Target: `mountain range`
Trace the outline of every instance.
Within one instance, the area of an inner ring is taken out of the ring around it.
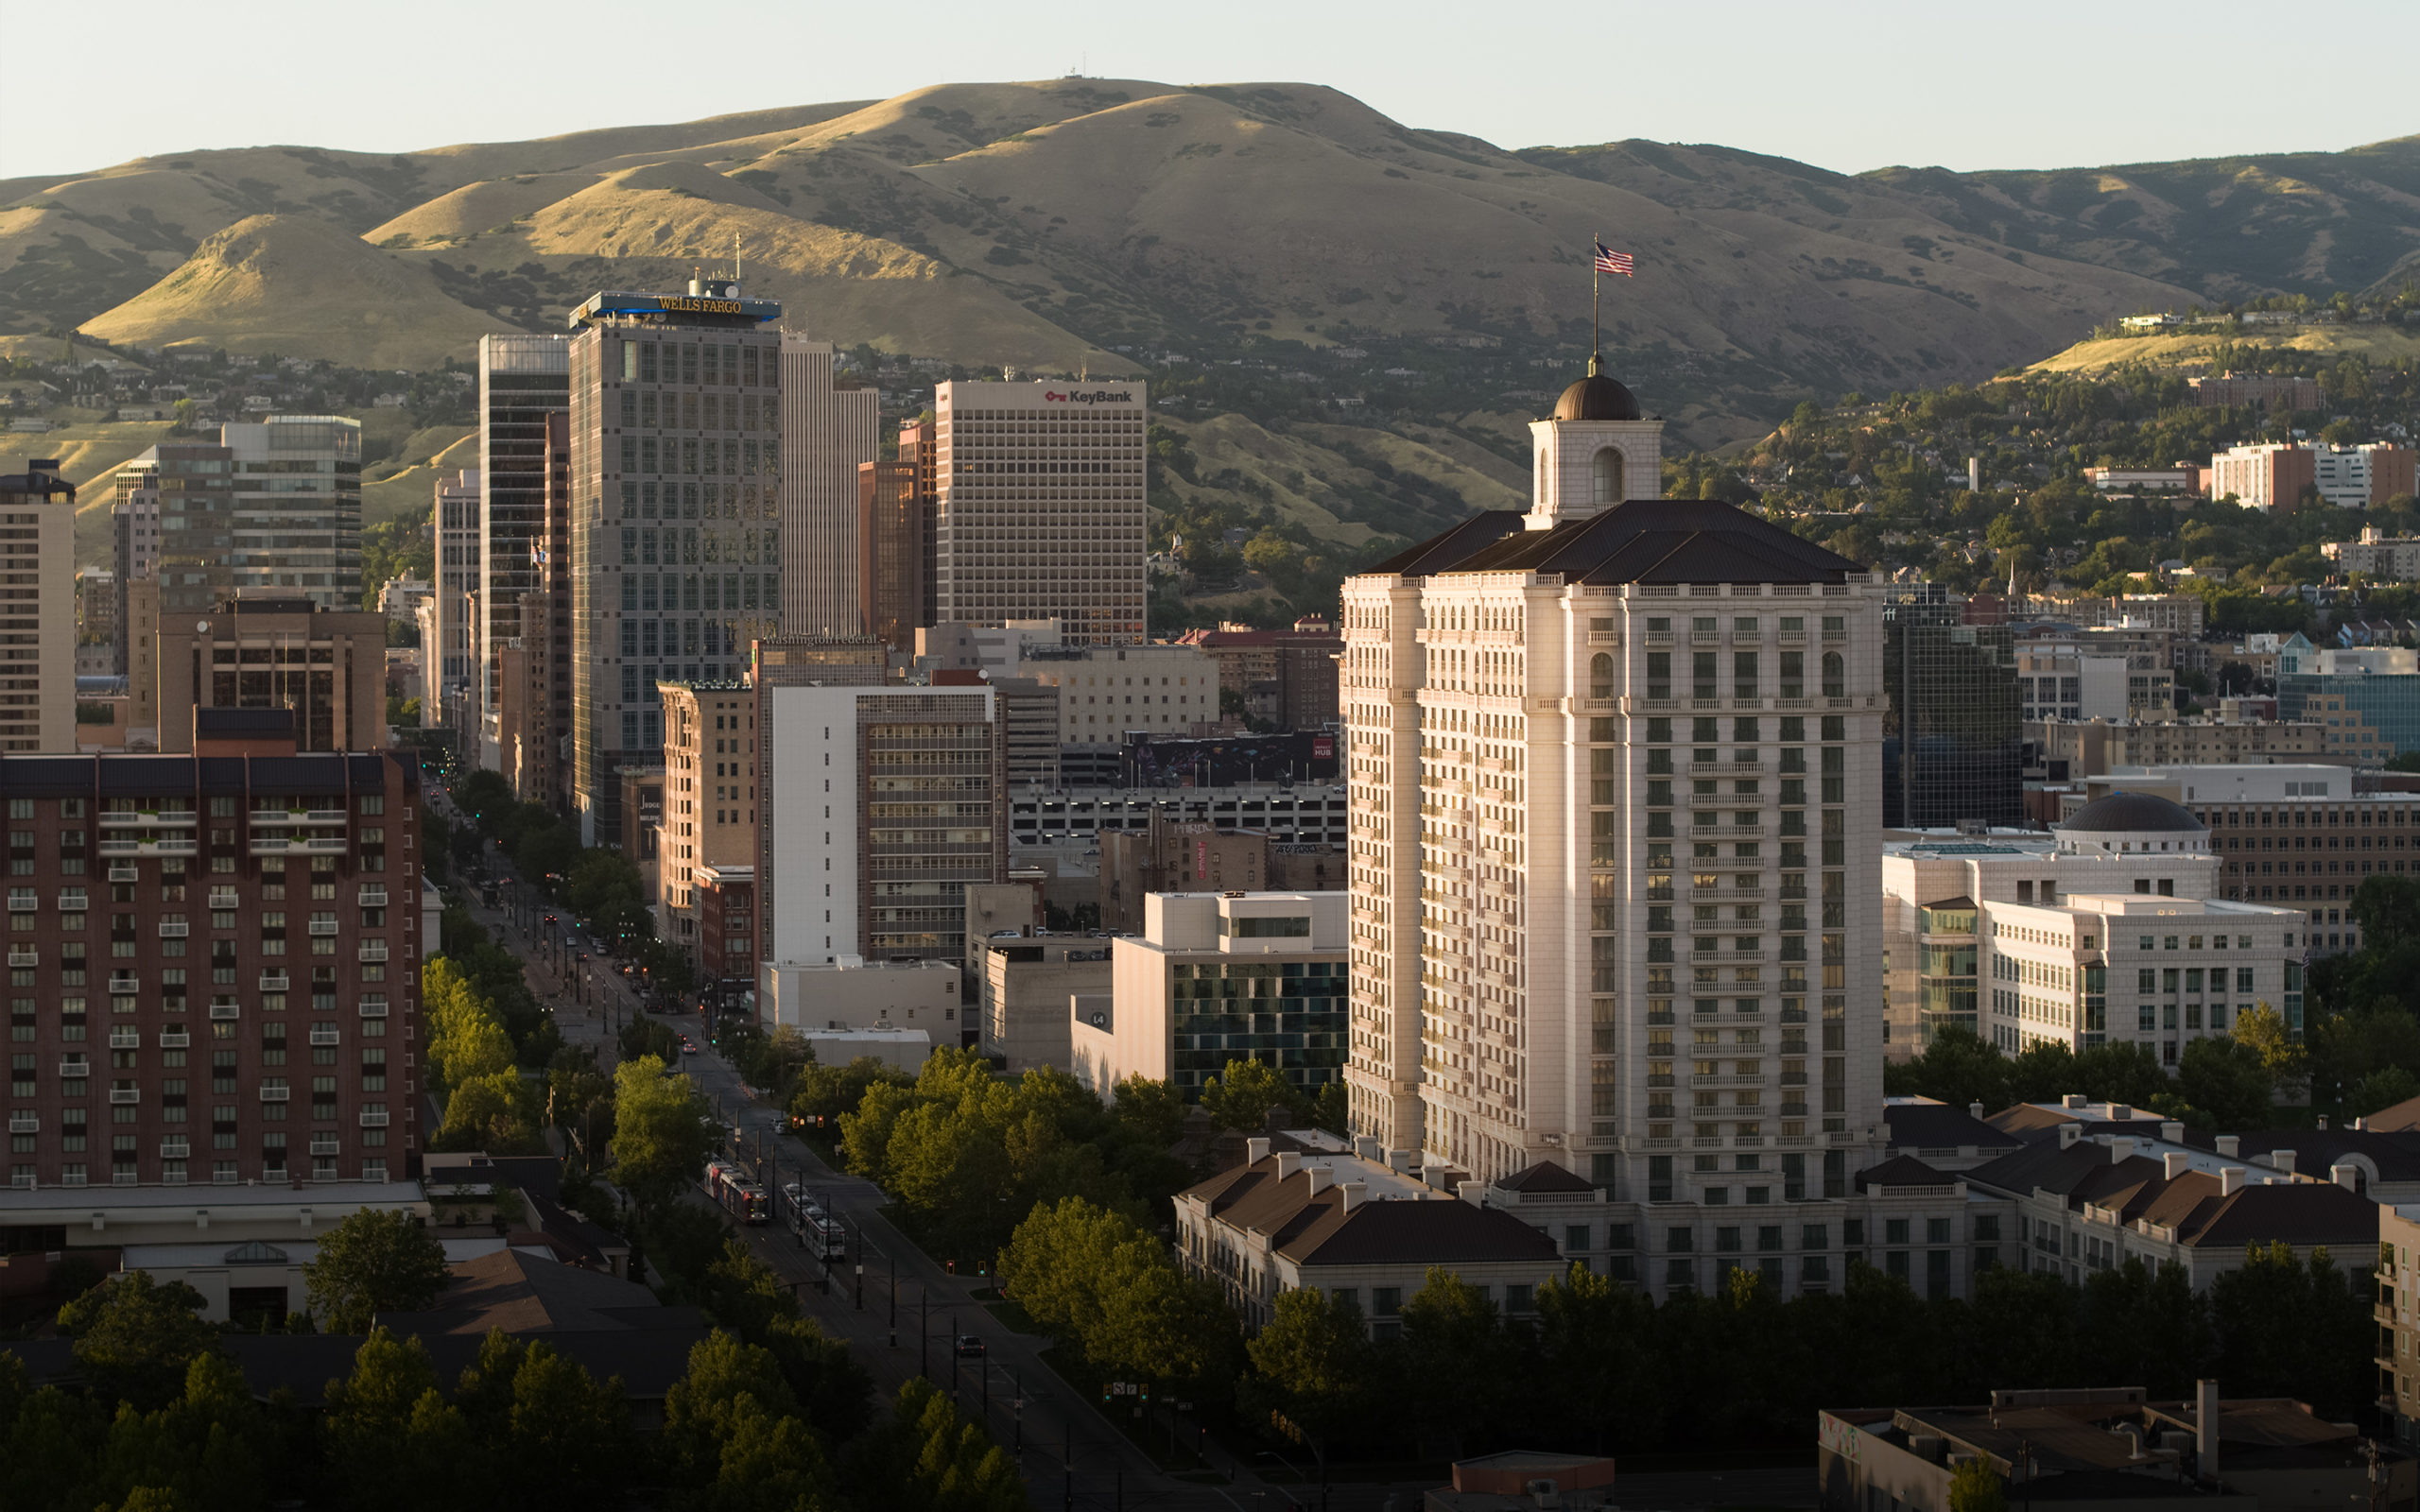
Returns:
[[[2119,314],[2270,294],[2360,290],[2420,275],[2420,136],[2342,151],[2023,173],[1896,168],[1852,176],[1720,146],[1637,141],[1512,151],[1464,134],[1405,126],[1332,89],[1299,83],[1193,86],[1071,77],[1032,83],[940,85],[898,96],[390,155],[302,146],[192,150],[82,173],[0,180],[0,334],[77,331],[118,344],[192,343],[403,369],[467,356],[481,331],[559,329],[565,310],[600,287],[664,289],[737,254],[751,292],[783,301],[791,325],[824,338],[975,366],[1124,372],[1174,352],[1204,362],[1300,342],[1304,362],[1392,344],[1534,359],[1550,389],[1586,355],[1591,238],[1634,252],[1639,272],[1604,291],[1608,363],[1703,445],[1758,430],[1805,396],[1969,380],[2048,354]]]

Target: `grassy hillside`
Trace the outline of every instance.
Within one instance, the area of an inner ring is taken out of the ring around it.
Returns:
[[[2376,368],[2420,360],[2420,329],[2377,324],[2254,327],[2233,335],[2163,335],[2084,340],[2030,367],[2028,371],[2094,373],[2139,364],[2191,372],[2208,371],[2221,347],[2255,343],[2264,348],[2280,348],[2328,359],[2357,354]]]
[[[1126,372],[1172,352],[1200,359],[1416,344],[1570,368],[1585,346],[1588,239],[1600,230],[1639,255],[1639,278],[1607,291],[1608,355],[1691,440],[1754,435],[1809,395],[1968,381],[2069,344],[2118,313],[2258,294],[2372,286],[2420,266],[2420,138],[2320,154],[2020,174],[1898,169],[1852,178],[1718,146],[1635,142],[1510,152],[1467,136],[1404,126],[1331,89],[1293,82],[1201,86],[1084,78],[931,87],[892,98],[390,155],[285,146],[165,155],[84,174],[0,181],[0,334],[78,329],[141,345],[198,343],[409,368],[465,353],[479,330],[558,328],[565,308],[601,286],[667,286],[739,246],[751,284],[815,335],[964,365]]]

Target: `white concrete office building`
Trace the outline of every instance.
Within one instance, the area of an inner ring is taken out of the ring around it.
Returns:
[[[361,428],[358,421],[339,416],[281,416],[256,422],[223,425],[220,443],[230,450],[233,492],[231,588],[239,594],[307,598],[320,608],[349,612],[360,609],[362,591],[359,549]]]
[[[1902,1061],[1919,1053],[1944,1026],[1967,1027],[2012,1056],[2046,1040],[2080,1051],[2110,1043],[2142,1043],[2172,1069],[2192,1039],[2226,1035],[2241,1012],[2263,1001],[2298,1022],[2302,1007],[2302,963],[2309,942],[2301,912],[2221,898],[2221,859],[2193,814],[2162,797],[2118,791],[2084,806],[2048,836],[2007,833],[1930,837],[1887,844],[1882,866],[1890,1057]]]

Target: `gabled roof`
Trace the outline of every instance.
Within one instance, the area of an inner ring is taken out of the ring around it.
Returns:
[[[1392,1264],[1416,1265],[1532,1261],[1550,1264],[1559,1261],[1559,1248],[1543,1231],[1505,1211],[1446,1197],[1368,1198],[1346,1210],[1343,1192],[1331,1183],[1313,1193],[1307,1168],[1280,1179],[1274,1156],[1210,1177],[1180,1195],[1201,1199],[1213,1219],[1267,1235],[1270,1248],[1304,1265]]]
[[[1951,1185],[1958,1179],[1912,1157],[1901,1155],[1858,1172],[1855,1177],[1855,1186],[1860,1191],[1882,1189]]]
[[[1494,1184],[1502,1190],[1528,1193],[1592,1193],[1598,1189],[1598,1184],[1561,1165],[1549,1160],[1543,1160],[1496,1180]]]
[[[1893,1100],[1885,1103],[1884,1113],[1891,1147],[1902,1149],[1953,1149],[1973,1146],[1979,1151],[2013,1150],[2025,1143],[2019,1136],[2002,1131],[1964,1108],[1940,1103]]]
[[[2020,1196],[2041,1190],[2062,1197],[2071,1211],[2087,1203],[2115,1211],[2125,1224],[2142,1220],[2171,1228],[2184,1246],[2225,1247],[2281,1240],[2298,1246],[2360,1246],[2375,1242],[2378,1209],[2371,1199],[2332,1183],[2269,1181],[2273,1173],[2253,1168],[2254,1182],[2226,1194],[2217,1175],[2192,1169],[2169,1179],[2162,1162],[2139,1155],[2115,1161],[2110,1145],[2085,1140],[2066,1148],[2041,1142],[1964,1174],[1971,1184]]]

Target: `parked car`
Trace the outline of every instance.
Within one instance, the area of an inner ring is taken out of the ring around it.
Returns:
[[[963,1358],[982,1358],[987,1352],[985,1344],[981,1337],[972,1334],[959,1334],[955,1341],[955,1355]]]

